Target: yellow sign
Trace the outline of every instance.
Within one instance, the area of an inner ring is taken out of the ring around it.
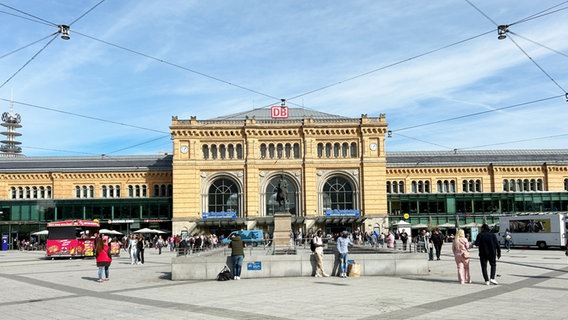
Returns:
[[[404,219],[408,219],[409,218],[409,214],[407,213],[406,213],[403,215]]]

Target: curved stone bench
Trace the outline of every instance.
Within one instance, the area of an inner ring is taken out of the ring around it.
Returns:
[[[252,255],[245,256],[241,278],[295,277],[313,276],[315,268],[315,257],[311,254],[285,255]],[[428,263],[426,254],[416,253],[395,253],[349,254],[348,258],[361,266],[360,271],[360,276],[394,276],[428,274]],[[171,280],[214,280],[226,264],[230,269],[232,264],[230,256],[218,255],[210,256],[183,256],[172,258],[171,269]],[[339,263],[335,255],[327,254],[324,258],[324,270],[331,275],[338,275]]]

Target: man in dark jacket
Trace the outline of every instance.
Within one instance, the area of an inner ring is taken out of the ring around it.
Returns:
[[[443,243],[445,238],[438,228],[436,228],[433,232],[433,233],[430,239],[434,247],[437,260],[440,260],[440,256]],[[430,260],[433,260],[433,256],[432,259]]]
[[[479,255],[482,272],[486,285],[494,284],[498,284],[495,279],[496,273],[496,260],[500,259],[501,253],[500,245],[498,240],[495,234],[490,232],[489,226],[487,224],[483,224],[481,228],[482,232],[478,234],[475,243],[479,250]],[[488,277],[487,268],[487,262],[489,262],[491,269],[491,278]]]
[[[231,256],[233,264],[233,270],[232,270],[235,280],[240,280],[240,279],[244,257],[244,248],[245,246],[241,238],[237,233],[231,237],[231,241],[229,245],[232,251]]]

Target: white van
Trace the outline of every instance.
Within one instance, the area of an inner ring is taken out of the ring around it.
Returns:
[[[566,243],[567,220],[565,214],[556,213],[554,214],[534,214],[526,215],[504,216],[499,218],[499,226],[498,239],[503,246],[505,239],[505,233],[508,228],[512,237],[511,242],[511,246],[519,247],[520,246],[536,246],[541,249],[549,247],[565,247]]]

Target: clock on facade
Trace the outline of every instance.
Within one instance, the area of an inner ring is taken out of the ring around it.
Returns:
[[[378,147],[376,143],[371,143],[369,146],[370,150],[374,151],[377,150],[377,146]]]
[[[188,146],[186,145],[184,145],[180,147],[180,152],[185,154],[186,153],[188,152]]]

